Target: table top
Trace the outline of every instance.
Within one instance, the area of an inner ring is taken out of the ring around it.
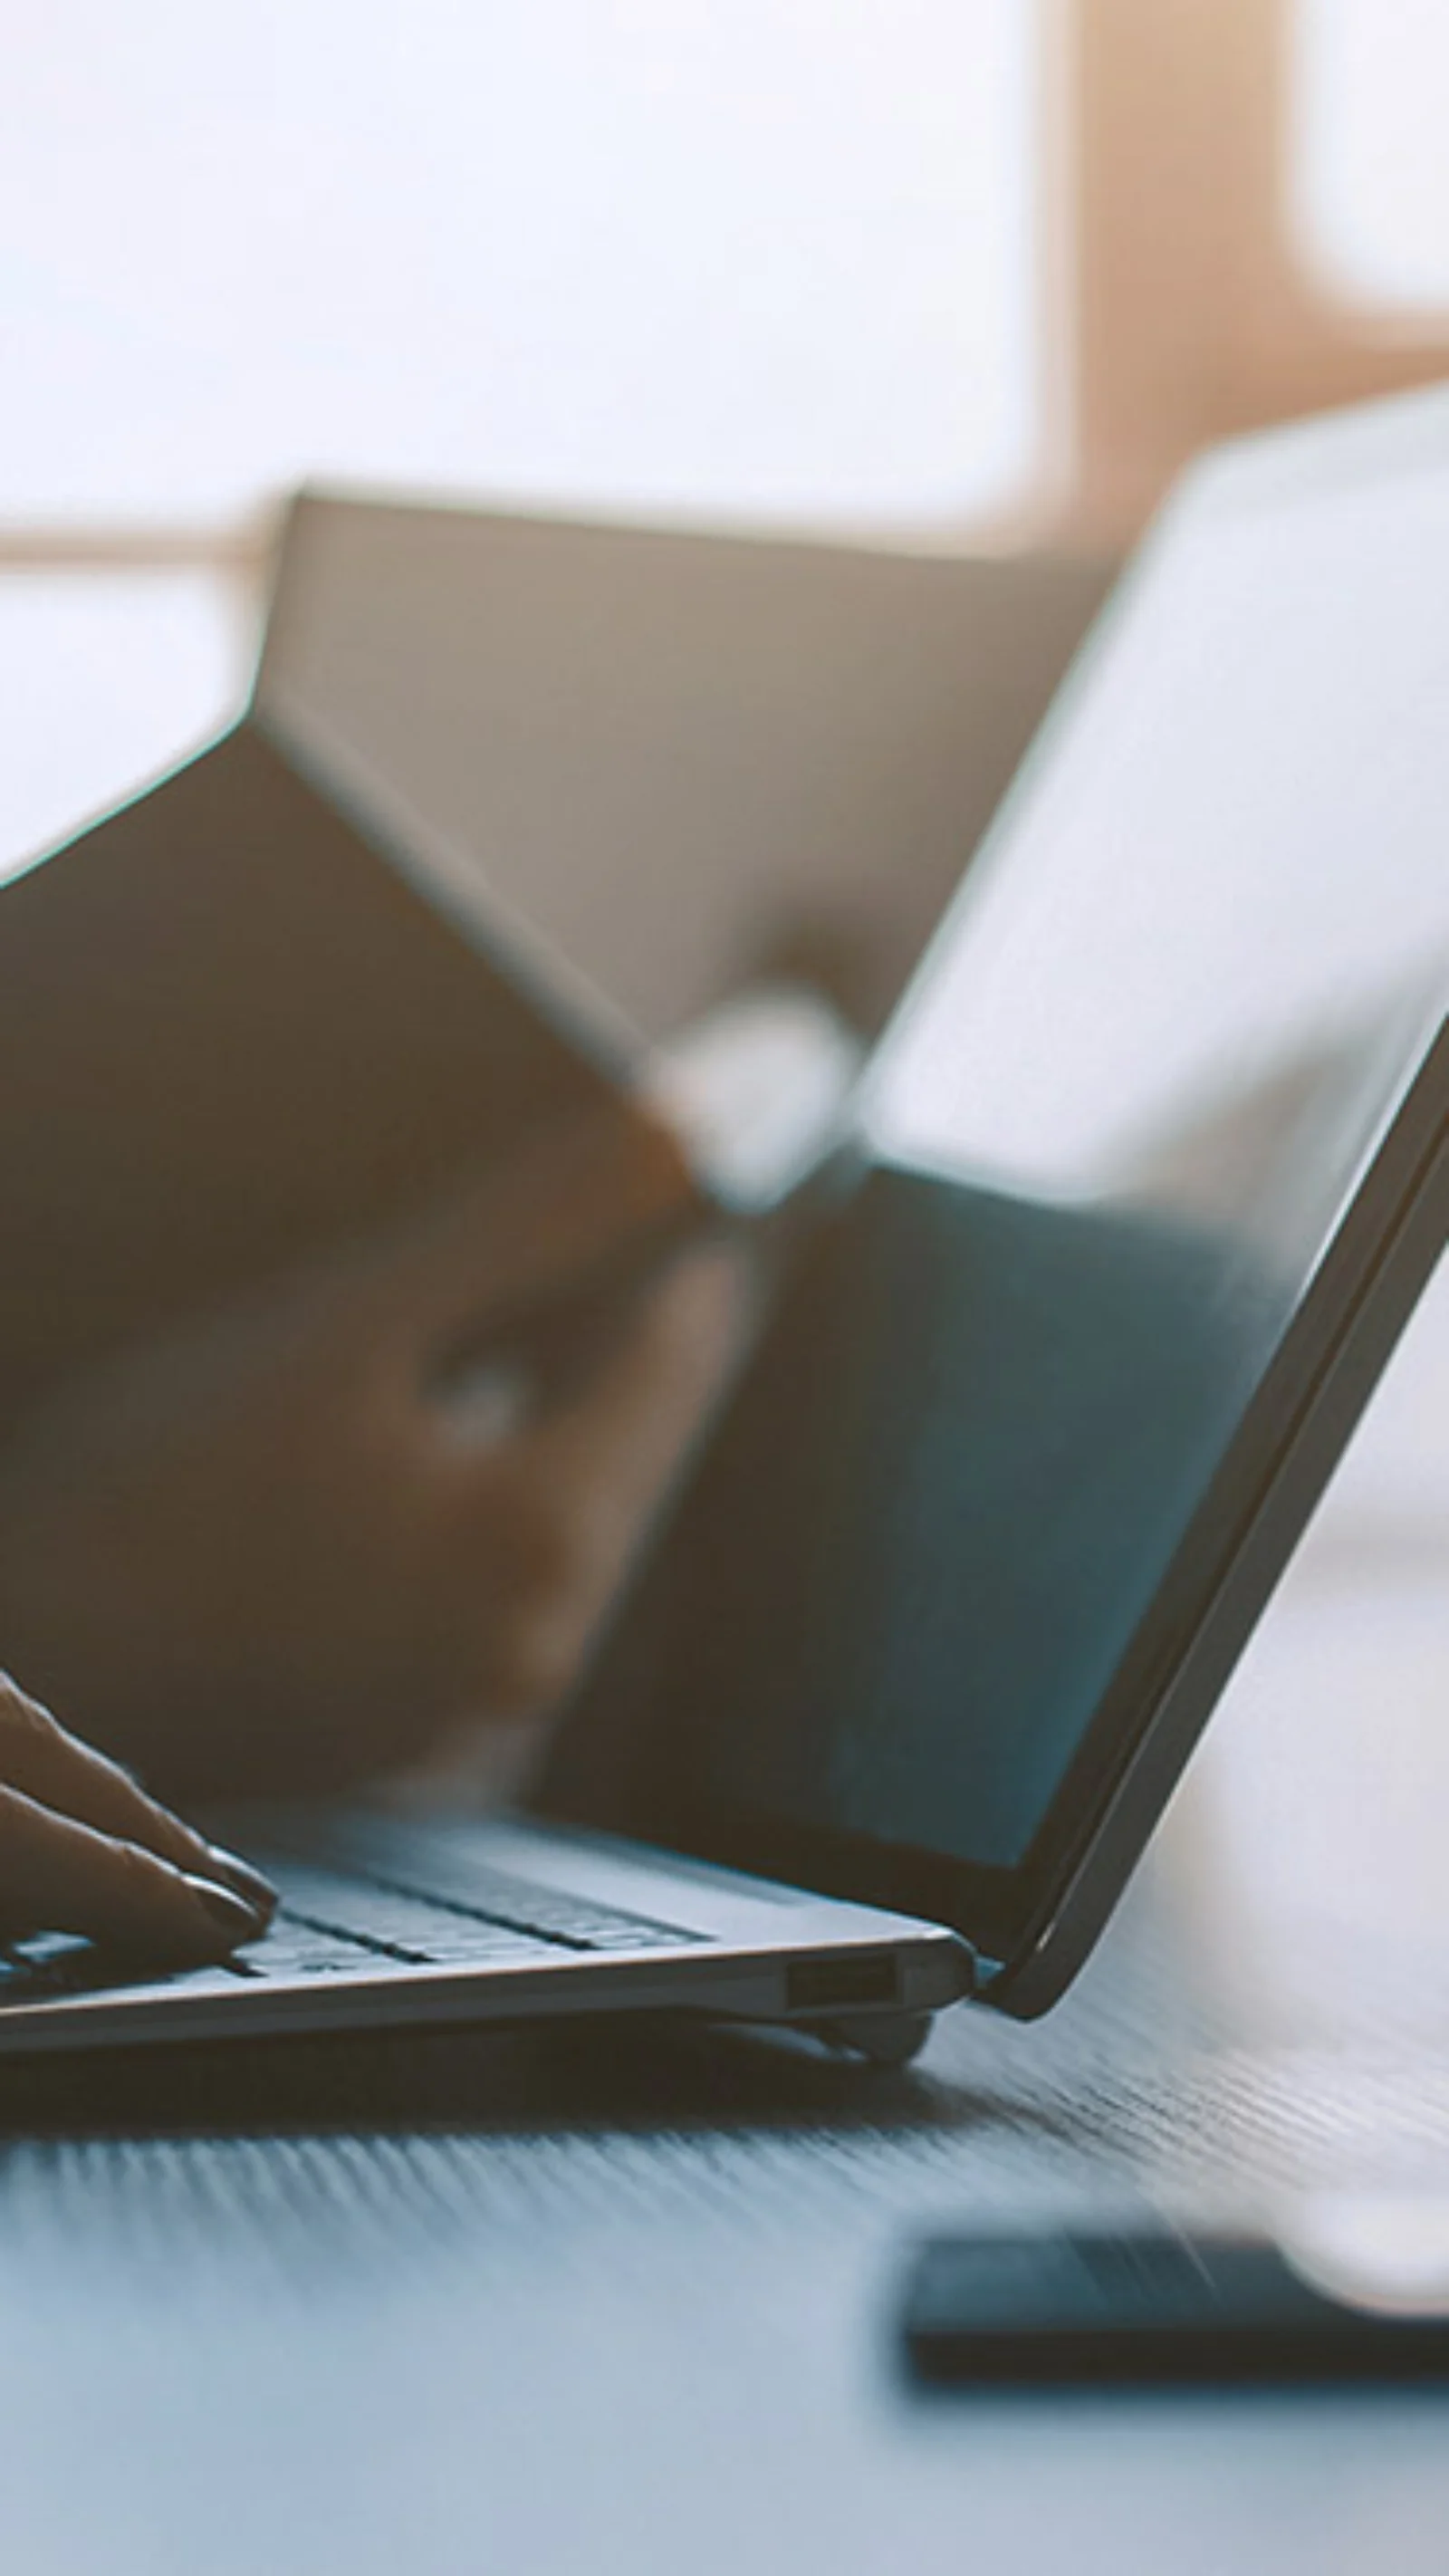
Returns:
[[[0,2563],[41,2576],[332,2576],[580,2575],[954,2569],[982,2556],[1010,2569],[1217,2576],[1227,2569],[1440,2576],[1449,2568],[1449,2392],[921,2396],[899,2371],[893,2312],[905,2253],[928,2226],[1052,2226],[1165,2204],[1178,2214],[1301,2226],[1364,2204],[1449,2223],[1449,1599],[1441,1516],[1398,1523],[1327,1514],[1242,1671],[1134,1892],[1074,1992],[1044,2024],[1019,2028],[970,2006],[944,2018],[915,2070],[883,2075],[760,2040],[619,2022],[482,2039],[192,2057],[175,2070],[50,2077],[0,2098]]]
[[[1146,1883],[1065,2005],[1046,2024],[1020,2029],[968,2008],[944,2019],[918,2069],[885,2077],[743,2039],[625,2024],[269,2060],[192,2060],[163,2084],[142,2069],[105,2096],[11,2104],[16,2133],[0,2152],[0,2361],[6,2466],[0,2485],[0,2560],[47,2576],[329,2571],[609,2571],[953,2568],[985,2546],[1011,2566],[1212,2575],[1234,2565],[1348,2575],[1381,2558],[1401,2576],[1449,2568],[1449,2395],[921,2397],[899,2373],[892,2320],[904,2251],[930,2225],[1047,2226],[1132,2213],[1148,2194],[1187,2216],[1274,2214],[1356,2186],[1449,2192],[1449,2059],[1416,2010],[1384,2019],[1358,1988],[1349,2035],[1244,2040],[1208,1982],[1189,1973],[1172,1886]]]

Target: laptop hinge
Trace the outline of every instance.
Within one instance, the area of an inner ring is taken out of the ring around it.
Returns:
[[[1004,1972],[1005,1962],[982,1954],[966,1936],[961,1935],[970,1956],[968,1996],[972,2000],[987,2000],[992,1986]]]

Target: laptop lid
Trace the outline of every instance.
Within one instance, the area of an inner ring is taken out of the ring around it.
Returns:
[[[664,1041],[763,976],[790,971],[824,987],[859,1026],[880,1026],[954,889],[962,850],[985,826],[1108,580],[1107,566],[1052,557],[978,558],[748,534],[543,518],[395,496],[309,489],[292,502],[283,531],[254,706],[260,722],[401,825],[455,851],[497,907],[513,914],[649,1042]]]
[[[950,1921],[971,1939],[1018,2010],[1048,2001],[1121,1885],[1445,1238],[1449,910],[1449,392],[1243,443],[1189,476],[1083,658],[879,1052],[867,1094],[871,1172],[803,1263],[569,1714],[538,1792],[544,1810]]]

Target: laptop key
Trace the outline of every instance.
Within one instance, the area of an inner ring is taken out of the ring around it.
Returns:
[[[261,1942],[250,1945],[236,1957],[236,1966],[245,1977],[261,1978],[373,1972],[385,1962],[363,1945],[317,1932],[311,1927],[279,1921]]]
[[[285,1865],[277,1871],[283,1903],[280,1923],[307,1926],[316,1934],[356,1942],[368,1952],[407,1963],[454,1964],[465,1959],[491,1960],[538,1955],[547,1945],[511,1926],[463,1918],[453,1909],[432,1905],[423,1896],[316,1869]]]
[[[338,1864],[309,1854],[268,1853],[266,1865],[282,1899],[272,1933],[246,1953],[245,1977],[307,1976],[348,1972],[382,1974],[411,1967],[457,1970],[562,1960],[570,1955],[638,1953],[704,1937],[516,1876],[449,1849],[446,1836],[430,1849],[405,1829],[400,1835],[349,1834]]]
[[[6,1965],[10,1972],[33,1978],[62,1978],[77,1969],[83,1970],[99,1956],[95,1947],[85,1936],[67,1933],[40,1933],[6,1945]]]
[[[511,1874],[458,1849],[445,1835],[432,1839],[358,1834],[359,1865],[369,1884],[448,1909],[463,1918],[498,1924],[565,1948],[580,1950],[639,1950],[697,1942],[707,1937],[689,1929],[605,1905]]]

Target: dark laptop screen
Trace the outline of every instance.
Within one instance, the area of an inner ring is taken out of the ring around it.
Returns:
[[[1449,926],[1449,402],[1436,397],[1359,456],[1346,429],[1299,434],[1223,459],[1180,500],[1076,677],[876,1060],[867,1111],[874,1169],[813,1245],[581,1696],[544,1786],[547,1804],[598,1822],[777,1865],[795,1828],[900,1845],[1002,1873],[1026,1860],[1336,1234],[1346,1204],[1443,1010]]]

